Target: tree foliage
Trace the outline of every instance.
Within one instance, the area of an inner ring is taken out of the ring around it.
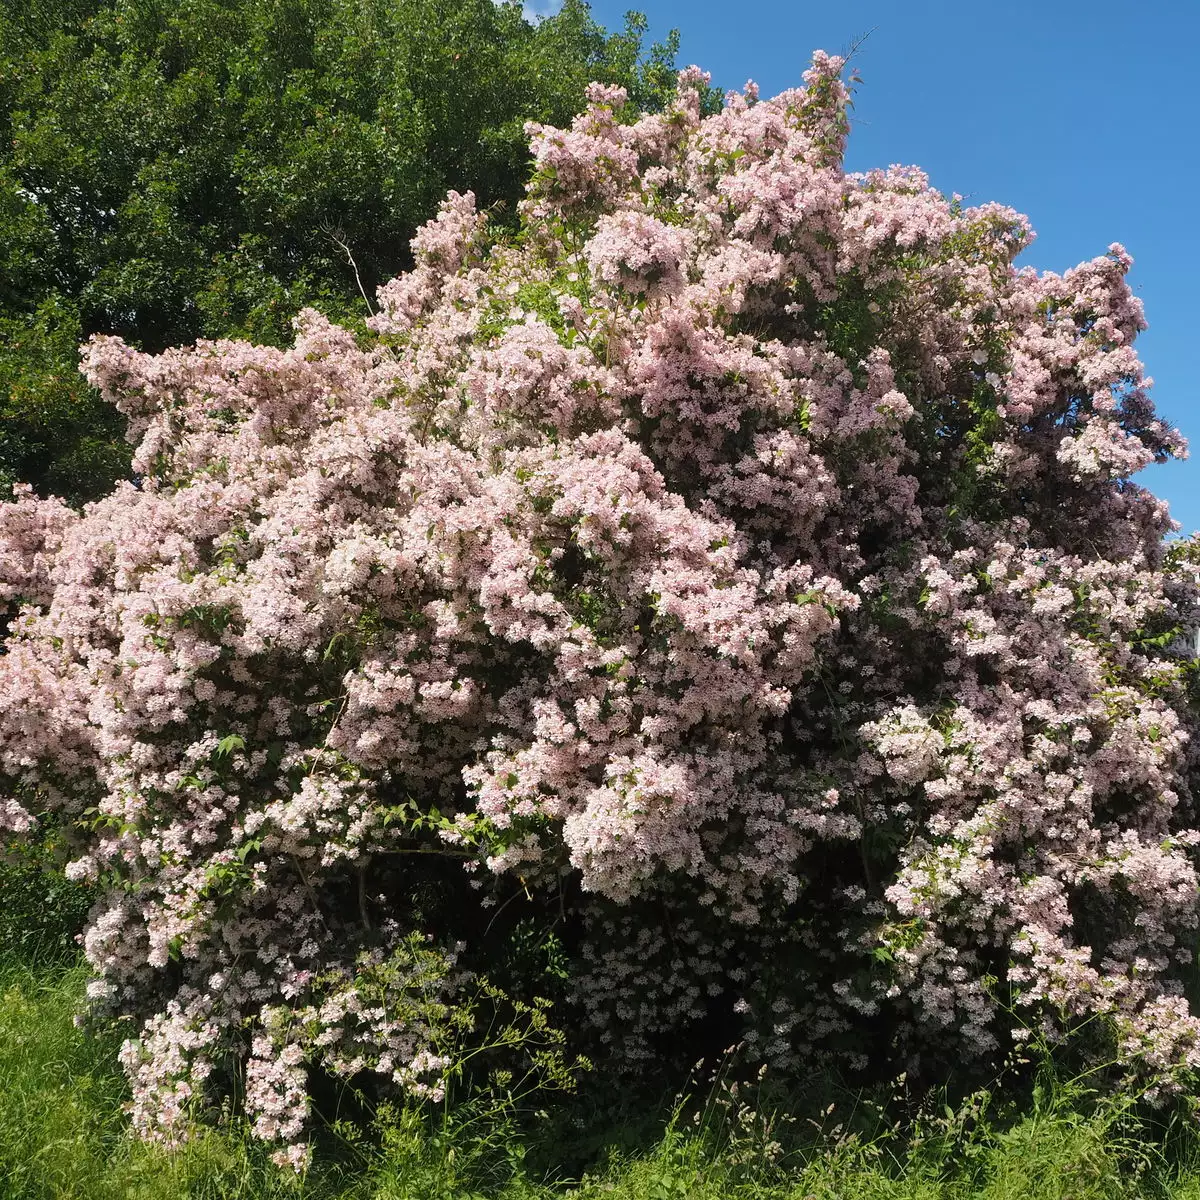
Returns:
[[[100,496],[128,467],[120,422],[78,375],[77,345],[93,332],[111,333],[151,352],[204,337],[241,336],[279,345],[299,308],[313,304],[340,320],[362,320],[365,295],[407,265],[408,242],[448,189],[470,189],[503,221],[512,219],[528,170],[523,120],[568,121],[585,84],[595,77],[628,86],[637,105],[660,108],[673,85],[674,40],[643,53],[644,19],[631,13],[624,32],[610,35],[593,21],[583,0],[570,0],[552,19],[530,25],[518,5],[462,0],[3,0],[0,17],[0,479],[28,481],[76,501]]]

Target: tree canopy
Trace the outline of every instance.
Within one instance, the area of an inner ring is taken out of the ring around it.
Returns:
[[[555,17],[531,24],[517,5],[481,0],[4,0],[0,6],[0,482],[27,481],[77,502],[101,495],[129,466],[120,421],[78,374],[78,345],[92,333],[112,333],[149,352],[207,337],[238,336],[276,345],[289,336],[291,318],[309,304],[340,320],[361,321],[376,286],[410,264],[409,241],[449,189],[471,189],[500,222],[511,220],[529,168],[525,120],[567,122],[591,79],[622,84],[638,107],[660,109],[673,87],[674,40],[643,50],[644,18],[630,13],[624,31],[610,34],[594,22],[583,0],[569,0]]]

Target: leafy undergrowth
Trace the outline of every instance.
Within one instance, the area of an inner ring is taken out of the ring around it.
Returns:
[[[1200,1140],[1184,1118],[1150,1118],[1128,1097],[1099,1095],[1081,1079],[1065,1079],[1046,1063],[1020,1100],[980,1091],[951,1107],[926,1101],[905,1119],[891,1124],[883,1114],[904,1108],[900,1093],[874,1101],[845,1092],[817,1109],[811,1098],[790,1110],[746,1100],[725,1068],[692,1088],[701,1103],[677,1102],[657,1129],[596,1111],[585,1117],[581,1098],[570,1109],[538,1116],[470,1108],[435,1114],[384,1108],[367,1128],[344,1119],[327,1122],[316,1142],[312,1164],[303,1179],[279,1170],[233,1119],[171,1153],[130,1138],[121,1111],[126,1089],[116,1063],[117,1040],[100,1040],[74,1026],[85,978],[80,968],[10,963],[0,967],[0,1199],[257,1200],[270,1197],[352,1200],[445,1200],[481,1197],[532,1200],[571,1195],[608,1200],[844,1200],[1025,1200],[1104,1200],[1128,1197],[1200,1199]]]

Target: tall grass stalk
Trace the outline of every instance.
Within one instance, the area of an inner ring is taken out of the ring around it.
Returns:
[[[591,1169],[575,1172],[531,1165],[578,1160],[581,1145],[637,1143],[627,1127],[578,1129],[580,1146],[569,1144],[570,1119],[495,1105],[495,1098],[436,1110],[383,1106],[369,1126],[336,1121],[320,1132],[310,1171],[302,1179],[278,1169],[235,1119],[199,1132],[181,1151],[169,1152],[137,1142],[127,1131],[122,1111],[127,1092],[115,1061],[117,1038],[97,1039],[74,1026],[86,976],[79,967],[0,963],[0,1200],[485,1200],[547,1200],[568,1195],[591,1200],[1088,1200],[1200,1200],[1200,1136],[1182,1104],[1165,1117],[1128,1090],[1105,1091],[1096,1075],[1066,1072],[1045,1047],[1034,1053],[1036,1071],[1028,1084],[1002,1083],[949,1105],[943,1095],[910,1102],[902,1079],[893,1095],[867,1096],[820,1081],[821,1101],[780,1092],[762,1077],[743,1078],[735,1054],[693,1080],[669,1111],[650,1147],[594,1154]],[[629,1127],[646,1118],[630,1110],[622,1118]]]

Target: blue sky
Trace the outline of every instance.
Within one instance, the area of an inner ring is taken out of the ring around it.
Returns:
[[[861,34],[872,31],[854,59],[863,80],[857,91],[847,166],[854,171],[897,162],[920,165],[943,192],[959,191],[973,204],[994,199],[1028,214],[1039,237],[1020,261],[1058,271],[1102,253],[1117,240],[1136,258],[1130,281],[1145,305],[1150,328],[1138,342],[1159,410],[1190,437],[1194,458],[1150,469],[1138,480],[1168,501],[1185,534],[1200,529],[1200,375],[1194,366],[1200,348],[1200,0],[1093,1],[1084,7],[1063,0],[937,3],[926,0],[843,0],[811,5],[783,0],[632,0],[649,18],[652,38],[677,26],[682,36],[679,64],[697,63],[726,89],[754,78],[766,96],[798,83],[812,48],[842,52]],[[619,27],[630,3],[595,0],[592,14],[609,29]]]

